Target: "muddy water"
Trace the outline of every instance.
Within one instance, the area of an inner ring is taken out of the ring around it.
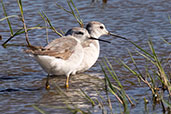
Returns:
[[[111,41],[112,45],[101,43],[101,54],[96,64],[88,71],[82,74],[79,74],[70,78],[70,89],[66,91],[64,88],[65,77],[51,77],[50,79],[51,89],[47,91],[44,87],[46,79],[46,75],[34,60],[22,51],[27,48],[18,46],[10,46],[6,48],[0,47],[0,112],[4,114],[18,113],[23,114],[27,113],[32,114],[38,113],[38,111],[33,108],[36,105],[48,113],[71,113],[70,111],[62,108],[67,106],[66,104],[68,103],[84,110],[89,110],[93,113],[102,113],[96,105],[93,109],[90,103],[80,95],[80,89],[82,89],[92,97],[96,99],[98,95],[96,91],[101,91],[102,96],[105,93],[101,90],[104,86],[103,79],[104,75],[101,70],[99,63],[105,55],[112,63],[113,67],[118,74],[120,74],[120,79],[129,95],[133,96],[137,101],[136,107],[130,109],[131,113],[144,113],[144,105],[143,100],[144,96],[151,98],[151,94],[148,88],[138,86],[137,79],[118,65],[112,59],[113,57],[120,58],[127,63],[131,65],[130,58],[128,55],[127,49],[134,53],[135,52],[132,45],[125,41],[120,39],[116,39],[109,36],[101,37]],[[79,10],[81,17],[85,23],[95,20],[102,22],[106,25],[106,28],[110,31],[128,38],[148,50],[147,43],[148,38],[150,37],[154,43],[158,55],[162,58],[167,58],[171,52],[171,50],[169,46],[160,39],[162,37],[171,42],[171,26],[168,17],[171,13],[171,0],[147,0],[142,2],[142,0],[116,0],[108,1],[107,5],[100,2],[91,3],[91,0],[83,1],[74,0],[75,3]],[[38,13],[40,11],[44,11],[57,29],[61,29],[65,32],[70,28],[78,25],[73,17],[56,7],[56,0],[46,1],[47,0],[35,1],[29,1],[23,0],[23,5],[26,23],[30,27],[36,26],[38,24],[45,25]],[[46,45],[46,34],[45,30],[34,30],[29,32],[29,37],[32,45]],[[19,15],[19,9],[16,1],[11,0],[5,1],[4,1],[8,15]],[[7,22],[3,20],[0,24],[0,34],[3,38],[0,42],[1,45],[10,35]],[[18,30],[22,25],[17,18],[10,18],[14,32]],[[15,44],[25,44],[24,34],[14,38],[10,43]],[[114,112],[121,112],[116,103],[116,98],[111,95],[112,103],[113,101]],[[139,67],[141,68],[144,62],[143,58],[134,54],[134,58],[139,59]],[[58,37],[57,35],[49,30],[49,40],[52,40]],[[150,112],[161,112],[160,108],[153,111],[151,105],[149,105]],[[3,12],[0,6],[0,18],[3,18]],[[59,91],[58,86],[66,93],[66,96]],[[59,4],[66,6],[64,1]]]

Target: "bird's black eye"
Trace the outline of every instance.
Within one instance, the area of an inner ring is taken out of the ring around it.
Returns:
[[[102,26],[100,26],[100,29],[104,29],[104,27]]]
[[[84,33],[80,31],[78,32],[75,33],[77,34],[84,35]]]

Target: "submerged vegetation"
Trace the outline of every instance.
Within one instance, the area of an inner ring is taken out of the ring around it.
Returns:
[[[150,51],[145,50],[130,40],[124,39],[136,47],[135,52],[144,59],[144,63],[147,64],[143,66],[145,70],[142,71],[138,66],[137,62],[134,58],[132,53],[128,50],[130,56],[131,64],[132,66],[119,59],[113,58],[113,61],[117,62],[121,67],[125,68],[125,70],[130,72],[133,75],[137,77],[138,82],[140,86],[143,84],[147,86],[151,92],[151,99],[153,100],[148,100],[148,96],[144,96],[144,107],[147,113],[148,111],[147,105],[150,101],[153,106],[159,104],[164,114],[165,112],[171,113],[171,75],[170,68],[171,70],[170,58],[171,54],[169,54],[167,58],[165,57],[159,57],[157,54],[151,39],[149,39],[148,44]],[[118,74],[116,73],[112,64],[106,57],[101,61],[100,65],[105,77],[104,78],[104,85],[103,92],[105,92],[106,96],[102,96],[100,91],[96,91],[100,99],[95,99],[88,95],[86,91],[80,89],[80,96],[84,97],[94,108],[97,104],[103,113],[113,113],[115,108],[112,104],[117,103],[121,106],[120,113],[130,113],[130,107],[136,107],[136,101],[132,95],[128,95],[120,79]],[[25,46],[30,46],[28,31],[35,29],[50,29],[58,35],[61,36],[64,34],[60,30],[60,32],[55,29],[47,15],[43,11],[38,13],[42,18],[44,22],[48,24],[48,27],[42,27],[38,24],[36,27],[27,28],[24,18],[24,14],[21,0],[17,0],[18,4],[21,14],[20,16],[14,15],[8,16],[6,10],[5,5],[2,0],[1,1],[2,6],[4,13],[4,18],[0,19],[0,21],[7,21],[10,31],[11,36],[1,45],[6,47],[8,42],[14,37],[25,33],[25,38],[27,45]],[[67,4],[69,8],[69,10],[65,8],[57,3],[56,4],[59,8],[72,15],[82,28],[84,26],[83,22],[81,18],[78,10],[72,0],[67,0]],[[83,114],[87,113],[91,113],[91,111],[87,110],[86,111],[78,108],[77,106],[73,105],[69,98],[65,93],[66,92],[56,85],[56,89],[59,94],[66,97],[66,106],[65,108],[69,110],[73,113],[78,113],[78,112]],[[23,27],[16,31],[13,31],[11,21],[10,23],[10,18],[19,18],[23,24]],[[36,105],[32,105],[36,110],[43,114],[47,113],[41,109]],[[117,99],[118,102],[111,102],[111,96]],[[170,43],[163,39],[169,46]],[[107,3],[107,0],[103,0],[104,3]],[[62,108],[61,106],[57,108]],[[1,35],[0,38],[1,40]],[[48,38],[47,41],[48,43]],[[143,103],[143,98],[142,101]]]

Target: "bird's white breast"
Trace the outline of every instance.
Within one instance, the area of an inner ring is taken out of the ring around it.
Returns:
[[[99,42],[95,40],[93,40],[93,42],[89,44],[89,46],[83,48],[84,52],[84,57],[80,66],[78,67],[77,72],[83,72],[87,70],[93,66],[97,60],[99,56],[100,49]]]

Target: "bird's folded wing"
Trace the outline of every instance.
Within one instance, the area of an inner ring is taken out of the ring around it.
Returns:
[[[48,46],[42,47],[35,47],[37,46],[30,48],[32,49],[26,50],[25,51],[26,53],[30,53],[34,55],[43,55],[52,56],[58,58],[64,59],[65,60],[69,58],[72,54],[74,52],[74,48],[75,48],[78,42],[75,39],[71,38],[67,38],[63,37],[65,38],[61,38],[54,40],[47,45]]]

